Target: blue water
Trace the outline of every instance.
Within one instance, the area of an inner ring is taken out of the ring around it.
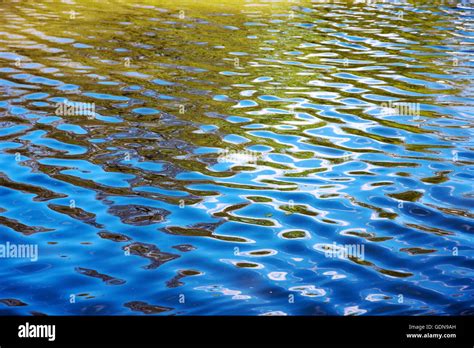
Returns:
[[[373,5],[351,2],[323,3],[303,1],[278,3],[226,1],[213,4],[163,1],[150,2],[128,1],[9,1],[0,3],[0,245],[36,245],[38,258],[0,257],[0,315],[9,315],[405,315],[474,315],[474,210],[473,78],[474,10],[467,2],[441,6],[389,1]],[[329,257],[328,251],[346,250],[349,245],[364,251],[356,257]],[[66,101],[77,103],[71,113],[57,111]],[[91,114],[84,112],[84,102],[92,106]]]

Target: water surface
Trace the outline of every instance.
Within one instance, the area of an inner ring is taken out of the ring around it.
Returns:
[[[473,118],[474,113],[473,78],[474,9],[461,1],[439,6],[388,1],[370,5],[355,2],[161,1],[5,1],[0,6],[0,242],[38,245],[38,260],[1,258],[0,314],[95,315],[163,314],[168,315],[473,315]],[[363,257],[330,258],[327,252],[343,245],[363,247]],[[77,111],[77,105],[92,105],[94,112],[88,115]],[[71,113],[60,107],[74,102]]]

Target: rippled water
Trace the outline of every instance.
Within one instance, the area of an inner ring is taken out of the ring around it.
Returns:
[[[465,1],[427,5],[389,1],[369,6],[352,1],[331,2],[290,1],[277,3],[229,0],[212,3],[185,1],[9,1],[0,3],[0,230],[2,243],[38,245],[38,261],[11,257],[0,260],[0,314],[97,315],[123,314],[368,315],[473,314],[473,118],[474,113],[473,78],[474,9]],[[328,257],[328,251],[339,249],[354,245],[364,252],[357,257]],[[80,112],[80,105],[89,105],[94,112],[88,115]]]

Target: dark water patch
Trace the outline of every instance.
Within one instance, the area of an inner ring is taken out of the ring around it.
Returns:
[[[242,204],[237,204],[227,207],[221,211],[213,214],[216,217],[226,218],[229,221],[234,221],[243,223],[250,224],[265,226],[273,226],[275,225],[273,221],[266,219],[249,218],[232,214],[231,212],[236,211],[245,207],[248,206],[248,203],[240,203]]]
[[[423,193],[416,191],[405,191],[407,192],[403,192],[394,194],[388,194],[388,196],[392,197],[399,200],[411,202],[415,202],[420,199],[423,195]]]
[[[286,205],[278,207],[282,210],[285,211],[287,215],[292,214],[300,214],[310,216],[315,216],[319,215],[318,213],[310,210],[305,206],[303,205],[298,205],[292,204],[294,205]]]
[[[398,215],[397,213],[391,212],[379,207],[375,206],[371,204],[358,201],[353,197],[348,197],[349,199],[352,203],[361,207],[367,208],[372,210],[376,212],[378,216],[382,218],[395,219]]]
[[[434,173],[436,174],[436,176],[424,178],[421,179],[421,181],[426,183],[433,184],[438,184],[443,183],[449,180],[448,176],[446,175],[450,173],[450,171],[441,171],[441,172]]]
[[[18,190],[27,193],[35,194],[37,196],[32,199],[35,201],[45,201],[58,198],[62,198],[67,197],[67,195],[53,192],[45,188],[28,184],[22,183],[14,182],[10,180],[5,176],[0,174],[0,186],[6,187],[14,190]]]
[[[192,245],[188,244],[182,244],[178,245],[172,247],[182,252],[189,252],[196,249],[196,247]]]
[[[254,202],[261,203],[265,203],[272,202],[272,199],[267,197],[255,196],[249,196],[246,198]]]
[[[97,234],[102,238],[116,242],[126,242],[131,240],[131,238],[123,234],[107,232],[108,231],[102,231]]]
[[[186,277],[202,275],[202,273],[198,271],[194,270],[180,270],[177,275],[167,282],[167,286],[170,288],[175,288],[184,285],[184,284],[185,283],[180,280]]]
[[[235,265],[236,267],[241,268],[259,268],[260,265],[255,263],[247,262],[236,262]]]
[[[249,242],[249,239],[238,237],[230,236],[215,234],[213,232],[203,228],[187,228],[175,226],[170,226],[163,229],[166,232],[170,234],[177,235],[186,236],[207,237],[224,241],[232,242],[245,243]]]
[[[281,233],[281,237],[287,239],[304,239],[309,237],[308,233],[305,231],[286,231],[288,232],[283,232]]]
[[[416,255],[433,253],[437,251],[438,250],[433,249],[415,248],[401,248],[400,251],[408,253],[411,255]]]
[[[371,186],[375,187],[384,186],[391,185],[394,183],[392,182],[379,182],[375,183],[372,183]]]
[[[42,232],[50,232],[55,230],[53,229],[47,228],[39,226],[36,226],[26,225],[14,219],[12,219],[2,216],[0,216],[0,225],[3,225],[8,227],[22,234],[27,236]]]
[[[8,299],[0,299],[0,303],[2,303],[7,306],[12,307],[27,306],[27,304],[20,300],[11,298],[6,298]]]
[[[123,305],[133,311],[136,311],[141,312],[145,314],[157,314],[170,311],[173,309],[171,308],[162,306],[152,305],[142,301],[131,301],[133,302],[128,302]]]
[[[422,231],[435,234],[439,236],[455,235],[454,234],[454,233],[450,231],[448,231],[435,227],[422,225],[410,223],[405,224],[410,227],[415,228]]]
[[[169,212],[163,209],[144,206],[136,205],[116,205],[111,207],[110,207],[108,211],[109,213],[119,217],[123,223],[131,225],[140,226],[144,226],[153,224],[158,223],[164,220],[169,213]]]
[[[50,203],[48,206],[51,209],[59,213],[67,215],[74,219],[80,220],[93,226],[97,228],[101,228],[105,227],[96,222],[96,215],[92,213],[86,211],[81,208],[77,207],[64,206]]]
[[[144,267],[146,269],[153,269],[157,268],[165,263],[169,262],[176,259],[181,256],[175,254],[163,252],[153,244],[148,244],[144,243],[136,242],[123,247],[123,251],[124,250],[132,255],[135,255],[146,258],[150,261],[150,264]]]
[[[426,205],[432,208],[434,208],[446,214],[453,215],[461,217],[466,217],[472,219],[474,219],[474,214],[471,213],[465,210],[461,209],[452,208],[440,207],[433,204],[427,203]]]
[[[378,236],[374,233],[372,232],[358,231],[345,231],[341,232],[341,234],[349,236],[355,236],[360,237],[372,242],[383,242],[388,240],[393,239],[393,237],[385,236]]]
[[[96,270],[79,267],[74,268],[78,273],[91,277],[100,279],[108,285],[120,285],[125,284],[126,281],[121,279],[116,278],[108,275],[97,272]]]

